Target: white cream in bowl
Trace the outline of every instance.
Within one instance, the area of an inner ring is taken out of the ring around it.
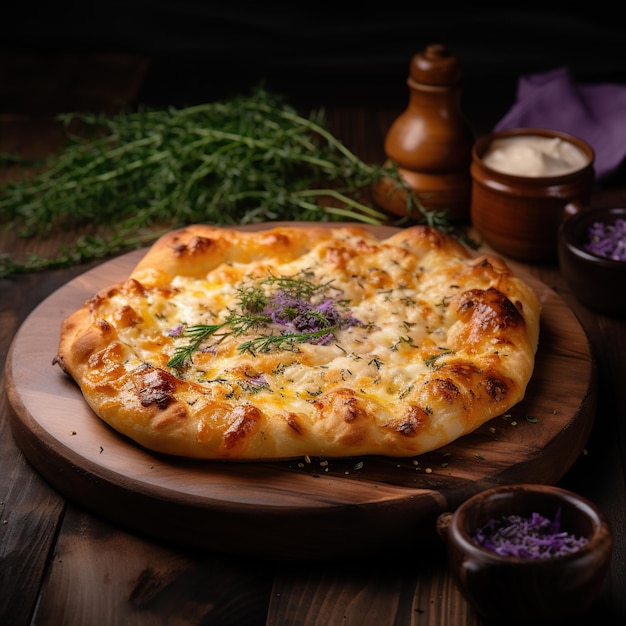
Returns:
[[[548,177],[564,175],[578,170],[589,164],[589,158],[584,152],[572,143],[557,137],[552,138],[532,135],[518,135],[494,140],[487,150],[482,158],[483,163],[494,170],[507,174],[531,177]]]

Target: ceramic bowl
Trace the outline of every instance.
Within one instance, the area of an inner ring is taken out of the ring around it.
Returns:
[[[572,292],[578,300],[590,308],[611,315],[626,315],[626,261],[613,260],[585,249],[589,239],[589,230],[596,224],[614,225],[617,220],[626,220],[626,208],[591,208],[565,219],[560,226],[558,244],[558,257],[560,268],[569,285]]]
[[[472,224],[482,239],[497,252],[514,259],[529,262],[551,262],[557,259],[557,233],[564,216],[578,212],[588,205],[595,178],[593,164],[596,156],[591,146],[581,139],[555,130],[535,128],[522,128],[495,132],[481,137],[474,143],[470,170],[472,179],[470,212]],[[549,142],[550,150],[556,151],[558,146],[576,150],[581,158],[581,164],[567,173],[539,173],[529,166],[546,163],[553,167],[553,155],[538,148],[528,147],[517,153],[513,160],[524,174],[512,173],[498,169],[487,159],[498,143],[522,140]]]
[[[600,591],[610,562],[612,547],[612,534],[605,516],[595,505],[575,493],[553,486],[530,484],[518,484],[498,487],[481,492],[467,500],[453,512],[442,513],[437,519],[437,532],[446,543],[449,567],[460,590],[468,601],[485,619],[508,625],[564,622],[589,608]],[[560,519],[560,530],[578,538],[583,537],[588,542],[574,552],[563,556],[526,558],[504,556],[489,548],[480,546],[473,540],[476,531],[492,520],[517,514],[525,519],[534,513],[552,521]]]

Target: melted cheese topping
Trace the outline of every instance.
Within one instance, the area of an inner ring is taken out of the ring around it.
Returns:
[[[89,302],[89,328],[81,330],[84,321],[67,320],[59,360],[77,380],[87,400],[105,421],[149,447],[170,453],[209,458],[285,458],[302,454],[338,456],[373,453],[401,456],[416,454],[444,445],[512,406],[522,398],[532,371],[538,335],[539,305],[533,291],[496,258],[473,259],[461,245],[427,228],[381,241],[361,228],[328,229],[303,242],[301,237],[278,233],[275,247],[248,235],[232,246],[224,237],[163,244],[124,283],[104,291]],[[168,366],[177,351],[191,341],[183,331],[197,325],[219,325],[240,309],[242,287],[272,277],[305,277],[310,283],[331,285],[325,295],[333,297],[343,316],[359,322],[336,330],[327,343],[304,342],[262,350],[242,350],[240,345],[264,335],[281,333],[281,327],[262,326],[236,336],[227,325],[204,340],[184,367]]]
[[[175,337],[179,327],[222,323],[229,312],[237,309],[238,288],[252,276],[260,278],[279,275],[292,277],[306,272],[312,282],[325,283],[331,275],[333,288],[347,305],[349,314],[364,324],[337,331],[329,345],[299,344],[295,352],[282,350],[253,354],[237,349],[245,341],[259,336],[259,332],[237,337],[209,338],[194,356],[192,365],[177,372],[177,376],[198,385],[199,402],[204,394],[211,399],[250,399],[258,408],[282,406],[298,413],[312,412],[311,400],[335,387],[349,386],[381,407],[381,418],[386,419],[398,401],[408,396],[420,381],[447,360],[465,358],[466,348],[454,342],[454,330],[447,315],[449,302],[459,294],[458,279],[468,271],[465,259],[450,257],[444,265],[439,254],[422,257],[418,266],[415,258],[404,249],[382,243],[368,246],[366,254],[354,255],[354,251],[362,249],[363,237],[346,234],[336,240],[321,242],[305,254],[288,263],[267,259],[251,262],[219,265],[202,278],[178,276],[171,282],[171,291],[152,290],[133,301],[134,313],[142,322],[121,329],[115,315],[129,304],[125,293],[120,293],[111,298],[103,315],[118,329],[120,339],[143,362],[162,367],[171,359],[177,346],[190,343],[188,337]],[[472,282],[462,281],[464,290],[484,287],[484,281],[477,278]],[[490,350],[501,357],[500,344],[494,343]],[[128,361],[127,368],[135,368],[138,362]]]

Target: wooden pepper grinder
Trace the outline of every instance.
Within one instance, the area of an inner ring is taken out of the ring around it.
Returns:
[[[470,165],[474,136],[469,124],[461,111],[460,100],[462,77],[460,63],[442,44],[428,45],[424,51],[413,56],[407,81],[410,92],[409,106],[392,124],[386,136],[384,148],[388,159],[385,165],[394,164],[426,210],[446,211],[451,220],[458,221],[469,219],[471,188]],[[373,196],[376,203],[389,212],[404,216],[408,215],[406,193],[393,179],[385,179],[373,188]]]

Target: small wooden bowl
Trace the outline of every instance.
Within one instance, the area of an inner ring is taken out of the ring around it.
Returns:
[[[612,225],[619,219],[626,220],[626,208],[591,208],[565,219],[559,228],[558,249],[559,266],[571,289],[576,298],[591,309],[611,315],[626,316],[626,261],[613,260],[590,252],[585,247],[589,240],[589,229],[596,223]]]
[[[470,171],[472,180],[470,213],[473,226],[492,248],[505,256],[528,262],[544,262],[555,261],[557,257],[557,235],[559,226],[564,217],[581,211],[588,204],[595,177],[593,166],[595,154],[592,148],[582,140],[565,133],[547,129],[521,128],[492,133],[479,138],[473,146]],[[556,139],[573,144],[587,156],[587,164],[580,169],[569,173],[552,176],[515,175],[496,170],[485,163],[483,159],[494,141],[523,136]]]
[[[529,484],[518,484],[497,487],[480,493],[467,500],[453,513],[443,513],[437,519],[437,531],[446,543],[450,570],[461,592],[484,618],[512,625],[545,623],[553,624],[577,615],[590,607],[601,589],[610,561],[612,546],[612,535],[607,520],[597,507],[577,494],[552,486]],[[479,546],[473,539],[476,532],[491,520],[510,515],[528,517],[535,512],[553,521],[558,514],[562,531],[587,539],[588,543],[576,551],[564,556],[541,558],[523,558],[501,555],[491,549]]]

